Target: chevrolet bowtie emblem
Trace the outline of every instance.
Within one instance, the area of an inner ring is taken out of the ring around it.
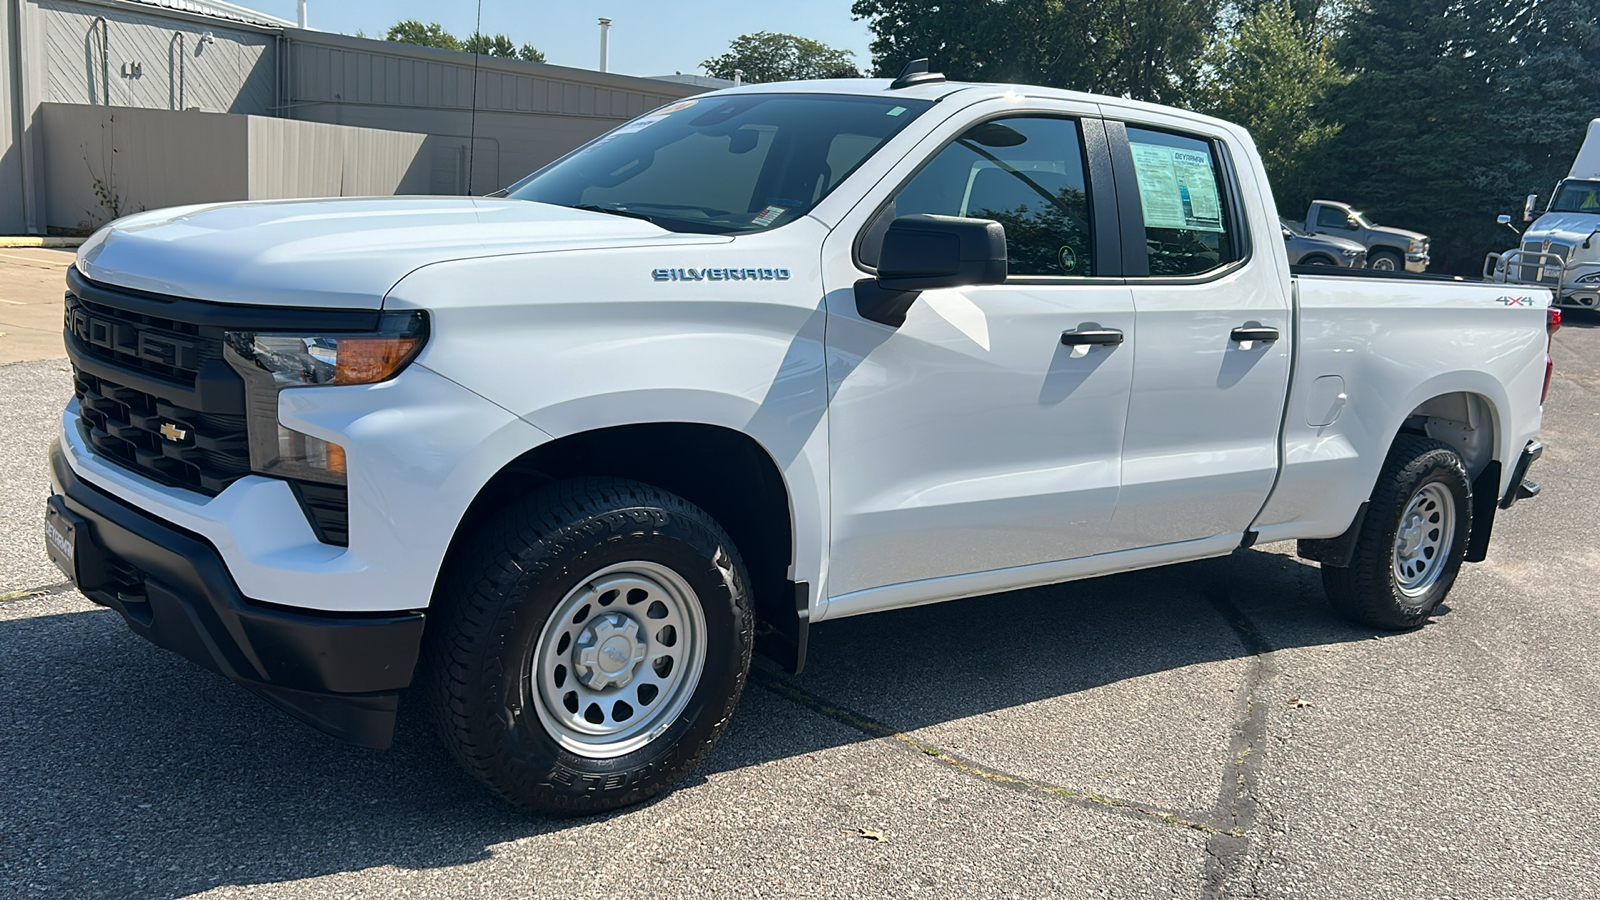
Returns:
[[[188,437],[188,431],[177,426],[171,423],[163,423],[159,429],[159,433],[165,438],[174,442],[180,442],[184,440]]]

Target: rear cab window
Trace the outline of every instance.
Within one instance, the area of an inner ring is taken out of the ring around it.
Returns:
[[[1128,125],[1127,132],[1142,213],[1150,277],[1186,277],[1210,274],[1244,258],[1247,246],[1236,201],[1230,188],[1232,177],[1228,159],[1214,140]]]

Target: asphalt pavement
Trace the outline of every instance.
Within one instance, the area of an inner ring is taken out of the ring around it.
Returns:
[[[1487,563],[1465,567],[1446,608],[1424,629],[1391,635],[1347,624],[1329,611],[1315,565],[1294,558],[1291,545],[1265,545],[1218,560],[819,624],[807,673],[794,679],[761,662],[723,741],[682,787],[649,805],[595,818],[549,819],[517,812],[492,799],[451,763],[407,703],[394,749],[373,753],[321,737],[212,673],[134,637],[116,615],[84,601],[47,562],[41,539],[46,450],[71,387],[64,361],[41,360],[0,368],[0,897],[900,897],[1570,898],[1600,896],[1600,723],[1600,555],[1593,461],[1600,458],[1600,316],[1572,315],[1556,339],[1556,378],[1545,414],[1542,496],[1501,514]]]

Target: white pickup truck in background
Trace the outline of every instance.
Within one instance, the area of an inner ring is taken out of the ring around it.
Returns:
[[[1341,611],[1379,629],[1420,626],[1448,592],[1463,561],[1483,560],[1496,511],[1529,494],[1548,365],[1549,292],[1325,267],[1291,272],[1261,160],[1241,127],[1169,108],[1048,89],[952,83],[913,65],[901,78],[747,86],[680,101],[614,130],[510,187],[507,198],[399,198],[221,204],[142,213],[106,226],[82,247],[69,277],[65,332],[77,384],[52,453],[46,546],[88,597],[120,612],[135,631],[229,677],[325,732],[378,748],[390,743],[399,693],[417,681],[450,751],[493,792],[528,809],[591,812],[637,802],[672,786],[708,751],[738,702],[755,644],[798,671],[812,624],[848,616],[1228,554],[1256,542],[1298,540]]]

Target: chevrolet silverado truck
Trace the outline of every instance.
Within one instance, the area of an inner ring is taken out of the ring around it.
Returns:
[[[1308,233],[1346,239],[1364,246],[1367,251],[1368,267],[1381,271],[1403,271],[1422,274],[1430,262],[1430,238],[1415,231],[1377,225],[1362,212],[1345,203],[1316,199],[1308,208],[1303,228]]]
[[[87,597],[118,612],[133,631],[228,677],[319,730],[374,748],[390,744],[401,692],[426,709],[451,753],[495,794],[530,810],[585,813],[635,803],[673,786],[706,754],[734,711],[756,648],[798,672],[813,625],[850,616],[1230,554],[1256,542],[1299,541],[1339,611],[1379,629],[1419,627],[1436,610],[1464,562],[1484,559],[1496,511],[1529,494],[1548,371],[1549,292],[1322,267],[1290,270],[1262,160],[1241,127],[1176,109],[1044,88],[955,83],[914,64],[901,78],[745,86],[684,99],[624,124],[512,185],[503,198],[413,197],[226,203],[139,213],[102,228],[82,246],[68,275],[64,330],[76,384],[51,453],[45,546]]]

